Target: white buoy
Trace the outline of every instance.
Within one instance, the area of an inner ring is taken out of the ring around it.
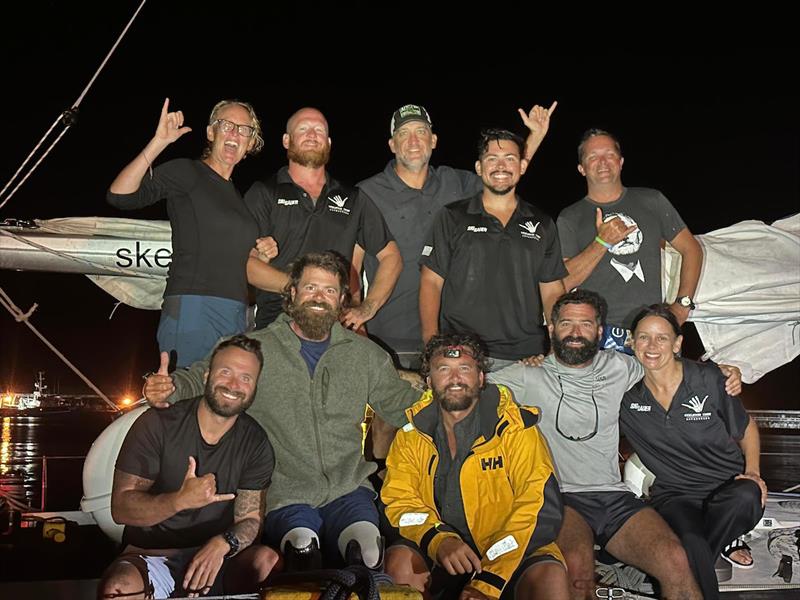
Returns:
[[[92,445],[87,455],[83,469],[83,497],[80,504],[82,512],[91,514],[102,531],[117,543],[121,543],[124,526],[116,523],[111,516],[111,496],[115,464],[122,444],[130,428],[136,419],[149,408],[145,405],[132,410],[117,419],[104,429]]]

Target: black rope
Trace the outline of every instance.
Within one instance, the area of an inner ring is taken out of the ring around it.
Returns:
[[[360,600],[380,600],[377,583],[373,571],[362,565],[352,565],[343,569],[335,571],[328,586],[320,596],[320,600],[347,600],[352,592],[357,594]]]

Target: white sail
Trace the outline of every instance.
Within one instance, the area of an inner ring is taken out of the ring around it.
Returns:
[[[10,269],[84,274],[97,285],[120,301],[136,308],[160,310],[168,270],[172,255],[170,222],[114,218],[92,217],[69,217],[46,220],[35,220],[35,227],[0,226],[0,268]]]

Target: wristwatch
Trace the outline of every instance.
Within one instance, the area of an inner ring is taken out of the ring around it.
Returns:
[[[676,302],[682,306],[691,309],[689,310],[693,310],[697,307],[690,296],[681,296],[676,299]]]
[[[230,551],[223,557],[227,559],[234,556],[239,551],[240,545],[240,541],[232,531],[227,531],[222,534],[223,539],[228,543],[230,547]]]

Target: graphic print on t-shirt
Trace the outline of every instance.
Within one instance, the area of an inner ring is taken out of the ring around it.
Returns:
[[[609,252],[615,256],[610,259],[610,265],[620,274],[626,283],[635,275],[640,281],[644,282],[645,278],[641,263],[637,258],[635,264],[632,260],[627,262],[616,257],[625,257],[639,252],[643,239],[643,235],[636,222],[633,218],[624,213],[608,213],[603,219],[605,223],[618,216],[622,222],[627,226],[635,226],[637,228],[625,238],[610,248]]]

